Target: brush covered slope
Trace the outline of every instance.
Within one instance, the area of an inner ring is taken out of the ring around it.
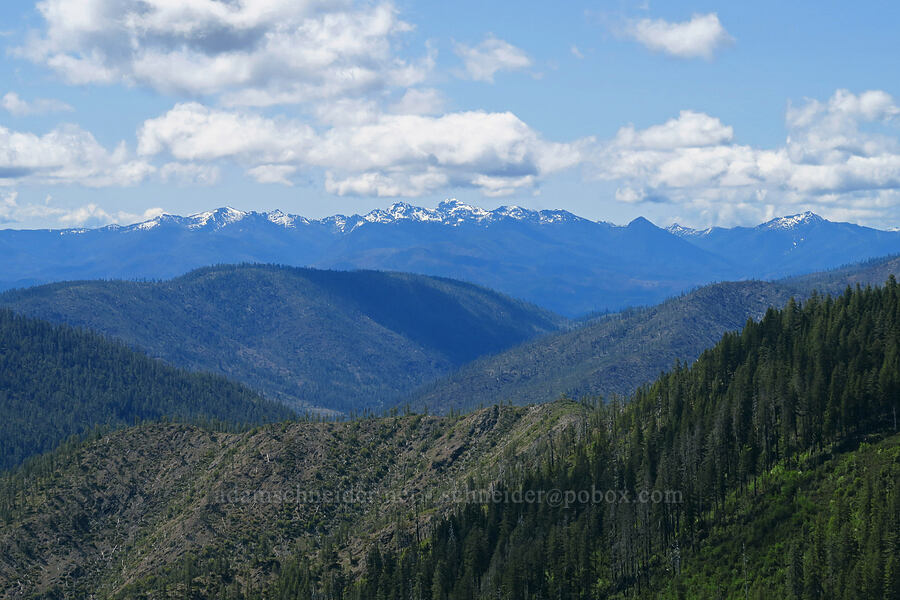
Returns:
[[[892,277],[885,288],[849,291],[837,298],[813,297],[803,305],[792,301],[783,311],[770,310],[762,320],[726,336],[691,367],[680,367],[638,391],[628,404],[600,405],[591,419],[590,431],[573,445],[545,456],[540,469],[510,472],[497,486],[512,493],[488,504],[460,506],[454,515],[435,524],[428,542],[400,550],[390,544],[376,543],[370,552],[366,572],[346,598],[401,597],[409,589],[428,590],[428,599],[513,598],[864,598],[900,598],[900,287]],[[546,490],[569,490],[569,501],[529,503],[513,500]]]
[[[0,305],[24,314],[98,331],[180,367],[223,374],[295,409],[347,412],[377,408],[483,354],[494,353],[565,324],[565,320],[543,310],[471,284],[424,276],[368,271],[343,272],[260,265],[207,267],[170,281],[158,282],[93,281],[61,283],[8,292],[0,296]]]
[[[236,424],[275,421],[291,418],[293,413],[281,405],[265,400],[247,388],[214,375],[187,372],[164,364],[96,334],[17,315],[0,308],[0,469],[8,468],[35,454],[51,450],[68,437],[82,434],[97,426],[121,426],[165,417],[191,421],[218,421]]]
[[[218,432],[184,425],[150,424],[93,437],[83,444],[68,444],[0,479],[0,588],[8,598],[53,597],[140,598],[294,598],[275,592],[280,577],[295,568],[298,556],[329,564],[334,573],[360,571],[366,550],[373,539],[399,539],[415,544],[415,531],[406,526],[418,518],[423,534],[428,520],[447,513],[468,479],[495,479],[501,461],[531,464],[551,440],[573,435],[582,427],[587,410],[577,405],[559,403],[530,408],[496,407],[462,417],[403,416],[332,423],[302,421],[264,426],[242,434]]]
[[[571,397],[627,395],[679,362],[691,362],[720,339],[724,333],[739,330],[750,319],[759,320],[770,307],[782,308],[792,297],[803,300],[815,292],[840,295],[848,286],[882,285],[892,274],[900,274],[900,258],[891,256],[833,270],[771,282],[753,281],[712,284],[653,307],[633,309],[593,319],[576,328],[534,340],[464,366],[457,371],[414,392],[409,401],[413,406],[434,411],[457,410],[486,405],[501,399],[523,404],[546,401],[564,394]]]

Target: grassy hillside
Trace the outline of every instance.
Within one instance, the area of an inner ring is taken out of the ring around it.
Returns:
[[[853,265],[835,270],[772,282],[749,281],[713,284],[653,307],[634,309],[598,318],[571,330],[539,338],[469,364],[448,376],[422,387],[411,395],[410,404],[433,411],[470,408],[493,403],[497,398],[523,404],[544,401],[566,394],[571,397],[627,395],[679,362],[691,362],[720,339],[724,333],[738,330],[750,319],[759,319],[769,307],[783,307],[790,298],[806,298],[814,291],[839,295],[847,286],[883,284],[891,274],[900,274],[900,257],[894,256]]]
[[[166,365],[95,334],[16,315],[0,308],[0,469],[9,468],[31,455],[50,450],[67,437],[80,434],[99,425],[122,426],[145,420],[166,417],[188,420],[222,421],[234,423],[256,423],[290,418],[293,414],[285,408],[262,398],[243,386],[214,375],[191,373]]]
[[[500,462],[530,464],[550,440],[578,431],[587,410],[572,403],[528,408],[496,407],[460,418],[412,416],[333,423],[298,422],[264,426],[246,434],[216,433],[195,427],[159,424],[146,425],[96,437],[83,444],[65,446],[0,479],[0,586],[13,597],[76,597],[92,591],[99,597],[210,598],[249,597],[271,587],[293,556],[321,557],[350,572],[361,569],[366,548],[373,539],[392,539],[398,523],[409,523],[418,513],[423,535],[427,520],[453,506],[450,491],[464,487],[468,477],[495,479]],[[353,495],[349,501],[339,501],[347,491]]]
[[[477,286],[450,280],[395,273],[369,272],[340,272],[258,265],[209,267],[166,282],[84,281],[48,285],[0,294],[0,305],[25,314],[98,331],[180,367],[223,374],[293,408],[347,411],[375,408],[482,355],[497,352],[542,333],[557,329],[565,320],[540,309]]]

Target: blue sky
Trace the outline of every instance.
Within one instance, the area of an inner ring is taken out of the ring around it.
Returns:
[[[0,228],[87,226],[140,220],[161,211],[185,214],[228,205],[244,210],[280,209],[313,217],[363,211],[401,201],[430,206],[450,196],[489,208],[503,204],[567,209],[586,217],[623,223],[641,214],[662,225],[677,221],[691,226],[754,224],[775,216],[813,210],[829,218],[884,228],[900,226],[900,40],[900,5],[895,2],[712,3],[708,2],[383,2],[267,0],[9,0],[0,6],[0,78]]]

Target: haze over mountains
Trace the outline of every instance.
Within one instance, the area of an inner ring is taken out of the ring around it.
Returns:
[[[65,230],[0,231],[0,248],[6,261],[0,277],[0,289],[55,281],[102,278],[141,279],[171,278],[210,264],[257,262],[347,270],[358,269],[392,270],[448,277],[480,284],[571,317],[597,311],[652,304],[709,282],[795,275],[900,252],[900,232],[887,232],[845,223],[832,223],[810,213],[772,220],[757,227],[696,231],[677,226],[664,230],[641,218],[623,226],[591,221],[562,210],[534,211],[507,206],[490,211],[448,200],[432,210],[401,203],[363,215],[335,216],[317,220],[276,212],[244,212],[226,208],[187,217],[164,215],[137,225]]]

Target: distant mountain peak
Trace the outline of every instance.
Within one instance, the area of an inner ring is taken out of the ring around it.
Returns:
[[[639,228],[651,228],[656,229],[657,227],[650,221],[643,216],[639,216],[628,223],[627,227],[632,229]]]
[[[451,199],[443,201],[439,204],[436,210],[443,215],[445,221],[451,221],[455,220],[459,223],[466,221],[480,221],[490,217],[491,211],[461,202],[456,199]]]
[[[824,218],[810,211],[805,212],[773,219],[759,226],[759,228],[782,230],[791,230],[802,226],[815,224],[825,222]]]
[[[440,221],[440,218],[435,210],[418,207],[405,202],[395,202],[387,210],[378,209],[371,211],[362,217],[363,221],[371,223],[388,223],[405,220],[420,222]]]
[[[709,234],[712,228],[700,229],[696,229],[683,226],[677,223],[674,223],[664,229],[670,233],[678,237],[685,238],[694,238],[703,236]]]
[[[274,211],[262,214],[268,221],[274,224],[282,226],[286,228],[295,228],[297,223],[308,224],[310,220],[296,215],[289,215],[277,209]]]
[[[198,229],[212,225],[216,229],[226,226],[244,219],[249,213],[226,206],[215,210],[195,214],[188,217],[188,228],[193,229]]]

